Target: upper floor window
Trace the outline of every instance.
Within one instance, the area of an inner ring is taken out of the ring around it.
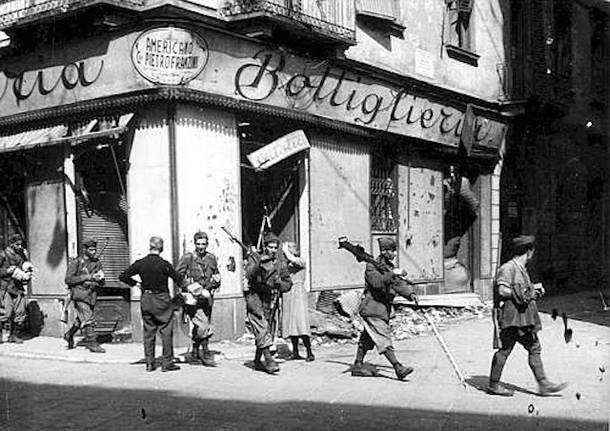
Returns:
[[[397,0],[356,0],[356,13],[360,18],[377,26],[386,27],[392,33],[397,33],[402,34],[405,28],[400,19],[400,8]]]
[[[474,21],[474,0],[446,0],[445,29],[445,39],[444,43],[448,55],[453,58],[476,66],[479,56],[475,52]]]

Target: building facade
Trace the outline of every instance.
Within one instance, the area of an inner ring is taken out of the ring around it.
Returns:
[[[506,109],[503,76],[506,6],[502,1],[247,0],[34,1],[0,1],[0,28],[10,39],[0,51],[0,150],[3,236],[21,230],[38,271],[30,287],[30,300],[44,317],[42,332],[60,335],[59,317],[65,294],[63,279],[67,262],[78,253],[79,239],[95,236],[108,279],[98,309],[101,321],[114,323],[113,329],[140,336],[139,291],[122,286],[116,276],[129,262],[146,254],[149,236],[158,234],[166,240],[165,258],[173,262],[192,247],[192,234],[201,229],[210,235],[210,250],[218,256],[223,281],[215,304],[216,337],[229,338],[244,332],[243,250],[224,233],[224,227],[247,244],[257,244],[261,230],[272,230],[284,240],[296,241],[308,262],[307,286],[313,299],[321,292],[363,287],[363,267],[348,253],[337,249],[337,239],[343,235],[375,254],[379,236],[392,236],[399,242],[399,265],[406,268],[422,294],[474,292],[488,300],[497,255],[500,226],[500,169],[511,112]],[[275,141],[278,164],[255,170],[247,156]],[[306,140],[278,139],[295,132]]]
[[[604,288],[608,272],[608,167],[608,100],[610,89],[608,62],[610,2],[604,1],[539,0],[535,1],[511,1],[512,24],[507,35],[512,55],[508,60],[507,93],[517,114],[511,129],[508,149],[505,160],[502,188],[502,231],[508,237],[522,231],[538,235],[535,271],[550,293],[559,293]]]

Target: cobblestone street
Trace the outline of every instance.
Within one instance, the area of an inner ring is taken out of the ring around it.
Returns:
[[[569,344],[564,343],[562,323],[543,314],[543,358],[548,375],[552,380],[565,380],[570,384],[561,396],[544,398],[535,395],[536,385],[527,366],[527,358],[523,349],[516,349],[508,362],[503,379],[518,390],[513,398],[491,397],[484,392],[491,355],[491,327],[488,319],[473,319],[446,327],[441,331],[467,377],[468,387],[462,388],[434,336],[426,335],[397,343],[397,356],[416,370],[405,382],[397,381],[382,357],[372,353],[367,359],[378,365],[386,378],[352,378],[348,371],[353,358],[354,345],[318,346],[316,362],[288,361],[282,363],[280,375],[272,376],[250,370],[243,359],[220,359],[217,369],[183,365],[181,371],[170,373],[145,373],[142,364],[94,364],[0,356],[2,398],[0,424],[6,430],[50,429],[207,429],[214,430],[313,429],[382,429],[386,427],[423,430],[533,429],[540,430],[608,430],[609,381],[601,370],[608,366],[610,328],[573,320],[574,340]]]

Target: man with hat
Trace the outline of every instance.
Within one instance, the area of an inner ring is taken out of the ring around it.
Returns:
[[[376,347],[379,354],[383,354],[393,367],[399,380],[404,380],[406,376],[413,372],[413,368],[402,365],[395,356],[391,337],[391,328],[389,322],[393,300],[397,294],[413,301],[418,300],[405,279],[406,271],[396,268],[393,262],[396,257],[396,241],[392,238],[383,237],[378,240],[380,253],[377,259],[378,264],[368,263],[365,270],[365,289],[359,311],[364,328],[359,339],[355,361],[352,367],[352,376],[367,377],[375,376],[375,372],[363,365],[364,358],[368,351]]]
[[[193,324],[192,335],[192,348],[191,357],[192,361],[200,360],[204,366],[212,367],[216,365],[213,354],[209,350],[209,340],[213,333],[211,318],[214,291],[220,287],[220,274],[218,269],[217,260],[214,254],[207,252],[208,242],[208,236],[205,232],[199,231],[194,234],[193,240],[195,247],[195,253],[187,252],[180,260],[175,270],[182,275],[187,282],[186,291],[185,310]],[[202,349],[201,355],[199,351],[200,345]]]
[[[172,278],[177,286],[181,286],[184,279],[174,268],[170,263],[163,259],[160,255],[163,250],[163,239],[154,235],[149,241],[149,254],[143,258],[138,260],[119,275],[119,280],[130,286],[134,286],[138,283],[132,277],[138,275],[141,280],[142,297],[140,301],[144,334],[143,341],[146,363],[146,371],[150,372],[156,370],[155,359],[155,342],[157,329],[162,341],[162,372],[179,370],[181,368],[173,363],[173,330],[172,323],[174,312],[173,302],[169,291],[168,278]]]
[[[19,336],[22,332],[26,314],[25,285],[27,285],[31,279],[32,274],[31,265],[28,261],[28,256],[27,251],[24,247],[24,241],[21,235],[14,234],[9,237],[8,245],[4,250],[0,251],[0,343],[2,343],[2,331],[4,325],[9,325],[9,336],[7,341],[11,343],[22,343],[23,341]]]
[[[97,341],[95,330],[96,321],[94,309],[97,301],[98,290],[104,286],[105,278],[101,262],[97,257],[97,243],[95,239],[90,238],[83,241],[81,255],[71,261],[67,268],[65,281],[70,291],[70,297],[76,316],[64,337],[68,345],[68,349],[74,349],[74,336],[79,328],[85,337],[78,344],[86,347],[93,353],[106,353]]]
[[[528,363],[539,385],[539,394],[546,395],[558,392],[566,387],[565,383],[555,384],[548,381],[545,374],[541,358],[541,345],[537,334],[541,329],[541,324],[536,303],[536,299],[544,295],[545,291],[541,283],[532,283],[526,266],[534,256],[535,236],[522,235],[513,239],[513,257],[499,268],[494,283],[494,306],[497,310],[497,323],[499,327],[499,348],[495,353],[492,361],[488,391],[492,395],[511,396],[514,392],[500,385],[500,380],[505,363],[517,342],[523,346],[528,352]]]
[[[278,256],[280,241],[278,237],[272,233],[267,233],[264,238],[264,248],[262,256],[254,251],[248,258],[246,269],[246,275],[248,282],[248,289],[245,293],[245,298],[247,309],[247,316],[255,337],[256,349],[254,364],[255,369],[272,374],[279,372],[279,366],[273,359],[270,348],[273,343],[270,327],[272,308],[273,291],[286,292],[292,288],[292,281],[285,260]],[[260,360],[264,355],[265,363]]]

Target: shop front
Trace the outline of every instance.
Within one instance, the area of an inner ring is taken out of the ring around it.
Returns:
[[[12,187],[3,186],[2,213],[3,233],[22,228],[38,272],[30,287],[30,297],[41,309],[43,333],[59,335],[62,329],[59,319],[66,290],[63,281],[67,261],[78,253],[81,239],[92,236],[97,239],[108,281],[99,309],[100,320],[110,330],[140,338],[139,290],[121,285],[116,276],[128,263],[146,254],[149,236],[158,235],[165,239],[164,258],[174,262],[192,247],[192,235],[199,229],[210,235],[210,251],[217,254],[222,280],[214,311],[217,338],[227,338],[244,333],[243,250],[227,236],[223,227],[249,245],[257,245],[262,230],[271,230],[287,241],[297,242],[309,262],[307,284],[314,297],[319,291],[361,288],[363,268],[350,254],[337,250],[337,239],[344,235],[374,253],[379,236],[394,236],[400,245],[399,263],[421,284],[422,294],[473,291],[487,296],[494,256],[494,199],[493,174],[506,127],[500,114],[487,106],[467,115],[464,101],[446,90],[418,87],[392,76],[380,77],[325,60],[308,58],[207,29],[158,25],[68,42],[60,51],[41,45],[36,52],[5,59],[0,70],[0,162],[11,166]],[[298,132],[302,137],[298,151],[279,152],[271,166],[254,166],[249,155]],[[460,277],[446,275],[460,263]]]

